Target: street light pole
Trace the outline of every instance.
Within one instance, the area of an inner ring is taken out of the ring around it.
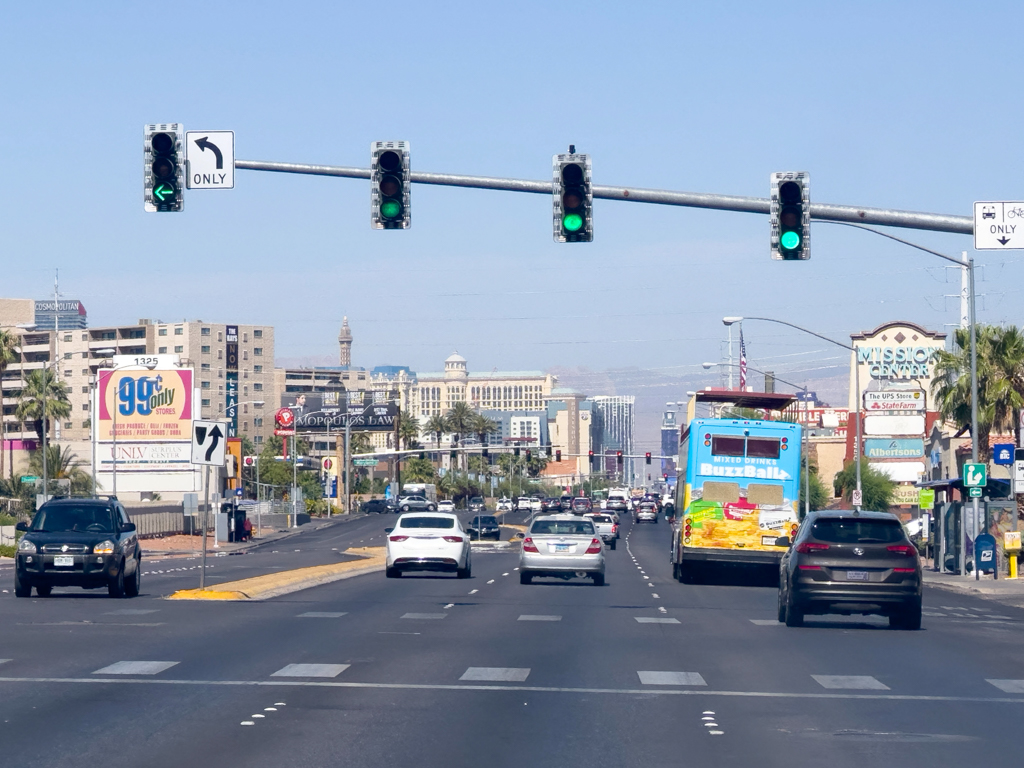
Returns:
[[[855,461],[855,472],[856,496],[862,500],[861,456],[862,444],[861,394],[859,379],[859,362],[856,358],[856,349],[851,345],[845,344],[798,325],[789,322],[767,317],[747,317],[743,318],[725,318],[733,321],[756,320],[784,325],[811,335],[845,349],[849,350],[855,354],[853,360],[855,383],[855,408],[856,428],[854,457]],[[861,504],[853,504],[857,512],[861,511]]]

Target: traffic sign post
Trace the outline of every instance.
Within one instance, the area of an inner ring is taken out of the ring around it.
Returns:
[[[987,465],[982,463],[964,463],[963,486],[969,488],[984,488],[987,484]]]
[[[207,553],[207,534],[209,523],[209,491],[211,466],[223,466],[225,462],[227,426],[223,422],[194,420],[192,428],[192,441],[191,464],[205,466],[204,499],[202,530],[202,560],[200,572],[200,590],[205,589],[205,577]]]
[[[1007,250],[1024,248],[1024,202],[986,201],[974,203],[974,246],[976,250]]]
[[[234,131],[187,131],[186,136],[187,189],[230,189],[234,187]]]
[[[862,491],[855,489],[852,493],[852,503],[854,507],[859,508],[863,504],[862,495]]]

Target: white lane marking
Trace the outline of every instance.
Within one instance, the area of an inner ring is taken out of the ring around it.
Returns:
[[[562,617],[561,615],[520,615],[517,621],[561,621]]]
[[[486,584],[492,584],[494,583],[494,579],[487,581]]]
[[[750,622],[756,625],[761,626],[780,626],[780,622],[774,619],[750,619]]]
[[[985,614],[986,618],[993,619],[998,619],[1009,620],[1013,618],[1014,617],[999,615],[986,615]]]
[[[667,609],[663,607],[659,607],[658,610],[662,613],[667,613]]]
[[[113,611],[107,612],[103,615],[142,615],[156,612],[160,609],[120,609]]]
[[[335,677],[351,666],[347,664],[290,664],[273,673],[270,677],[310,677],[331,678]],[[264,711],[274,711],[268,708]]]
[[[454,607],[454,603],[449,603],[444,606],[445,609],[449,609],[453,607]]]
[[[507,572],[506,572],[502,574],[502,576],[506,576],[511,575]]]
[[[724,735],[724,731],[718,730],[710,730],[712,731],[708,731],[709,735]]]
[[[823,675],[811,675],[811,677],[823,687],[829,689],[883,690],[891,690],[885,685],[872,676],[845,676]]]
[[[275,702],[274,706],[281,707],[282,707],[287,705],[283,702]]]
[[[638,623],[676,624],[680,623],[676,618],[641,617],[634,617]]]
[[[95,671],[91,674],[97,675],[104,674],[155,675],[172,667],[180,663],[175,661],[121,661]]]
[[[500,668],[478,667],[469,667],[459,679],[463,681],[508,682],[525,682],[530,673],[530,668]]]
[[[638,671],[637,673],[641,683],[644,685],[670,685],[693,686],[706,686],[707,684],[703,677],[699,673],[691,672],[667,671]]]
[[[944,617],[948,614],[942,613],[944,612],[928,611],[922,610],[922,615],[933,617]]]
[[[714,721],[714,717],[712,712],[711,715],[706,716],[702,717],[703,722],[704,721]]]
[[[660,596],[657,594],[656,593],[652,593],[651,596],[653,598],[660,599]]]
[[[438,620],[443,619],[449,614],[441,613],[416,613],[406,613],[399,618],[403,619],[426,620]]]
[[[240,724],[242,726],[253,726],[255,725],[254,721],[249,720],[251,721],[241,721]]]
[[[264,718],[267,717],[263,714],[254,714],[250,716],[251,718],[256,719]]]
[[[263,709],[265,710],[263,711],[267,711],[274,712],[278,710],[274,707],[268,707]]]
[[[416,632],[405,632],[383,631],[379,631],[378,634],[385,634],[408,635],[419,635],[422,633]]]
[[[338,618],[347,615],[347,612],[320,612],[312,611],[297,615],[298,617],[317,618]]]
[[[1004,679],[986,679],[987,682],[1006,693],[1024,693],[1024,680]]]
[[[476,589],[472,589],[468,594],[473,595],[471,594],[475,594],[480,590]]]
[[[707,722],[703,723],[704,727],[713,728],[711,727],[715,728],[719,727],[717,722]]]
[[[713,711],[707,710],[702,713],[702,714],[707,715],[715,715],[715,712]]]

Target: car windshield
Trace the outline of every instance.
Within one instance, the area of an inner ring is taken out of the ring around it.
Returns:
[[[399,519],[399,526],[403,528],[418,528],[449,529],[454,528],[455,519],[446,517],[408,517]]]
[[[113,522],[113,517],[109,508],[97,505],[56,505],[54,506],[43,506],[36,515],[31,528],[34,531],[48,531],[65,532],[70,531],[93,532],[110,532],[114,531]]]
[[[904,535],[903,528],[897,520],[880,520],[841,518],[830,518],[816,520],[811,528],[811,535],[817,540],[833,543],[890,543],[903,541]]]
[[[492,516],[483,516],[474,518],[474,523],[481,525],[496,525],[496,518]]]
[[[470,499],[470,503],[477,503],[475,504],[483,503],[483,498],[481,497],[473,497]]]
[[[407,502],[408,501],[426,501],[426,497],[414,495],[406,497]]]
[[[582,520],[540,520],[535,522],[530,530],[530,534],[541,535],[594,535],[594,530],[593,525],[590,521]]]
[[[603,523],[612,523],[612,518],[608,516],[604,515],[595,515],[591,518],[594,522]]]

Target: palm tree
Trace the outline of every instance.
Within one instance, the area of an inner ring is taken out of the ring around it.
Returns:
[[[17,418],[21,420],[30,420],[34,422],[34,427],[41,446],[44,429],[48,435],[50,421],[54,419],[61,420],[71,415],[71,405],[69,401],[67,385],[57,379],[54,373],[48,369],[36,369],[27,374],[16,411]]]
[[[5,456],[3,451],[5,436],[5,429],[3,419],[3,376],[7,367],[18,359],[18,355],[15,351],[18,347],[18,337],[9,331],[0,329],[0,480],[5,476]]]
[[[481,445],[486,445],[488,436],[497,432],[499,428],[498,423],[480,413],[474,413],[473,416],[471,426],[472,433],[479,438]]]
[[[427,422],[424,426],[424,431],[435,436],[436,440],[436,444],[439,450],[442,435],[449,431],[448,422],[443,416],[436,414],[429,418]]]
[[[412,449],[418,445],[420,434],[419,420],[407,412],[403,412],[399,414],[398,433],[400,444],[399,448]]]
[[[987,462],[990,456],[989,438],[992,433],[1003,434],[1012,431],[1024,402],[1024,335],[1017,327],[976,326],[977,371],[978,377],[978,435],[972,435],[972,440],[976,442],[980,461]],[[955,334],[956,350],[937,352],[932,390],[937,406],[943,417],[957,426],[960,435],[971,430],[971,391],[969,339],[969,329],[956,329]]]
[[[456,401],[445,416],[448,429],[453,434],[453,443],[455,447],[460,447],[464,437],[473,432],[475,417],[479,416],[466,401]],[[462,464],[461,458],[457,458],[455,463]]]
[[[92,481],[90,475],[82,469],[82,464],[75,453],[68,447],[62,447],[57,444],[48,444],[46,453],[48,474],[51,480],[58,480],[63,479],[70,480],[70,493],[74,496],[92,496]],[[34,474],[43,475],[42,450],[33,453],[29,461],[29,470]]]

